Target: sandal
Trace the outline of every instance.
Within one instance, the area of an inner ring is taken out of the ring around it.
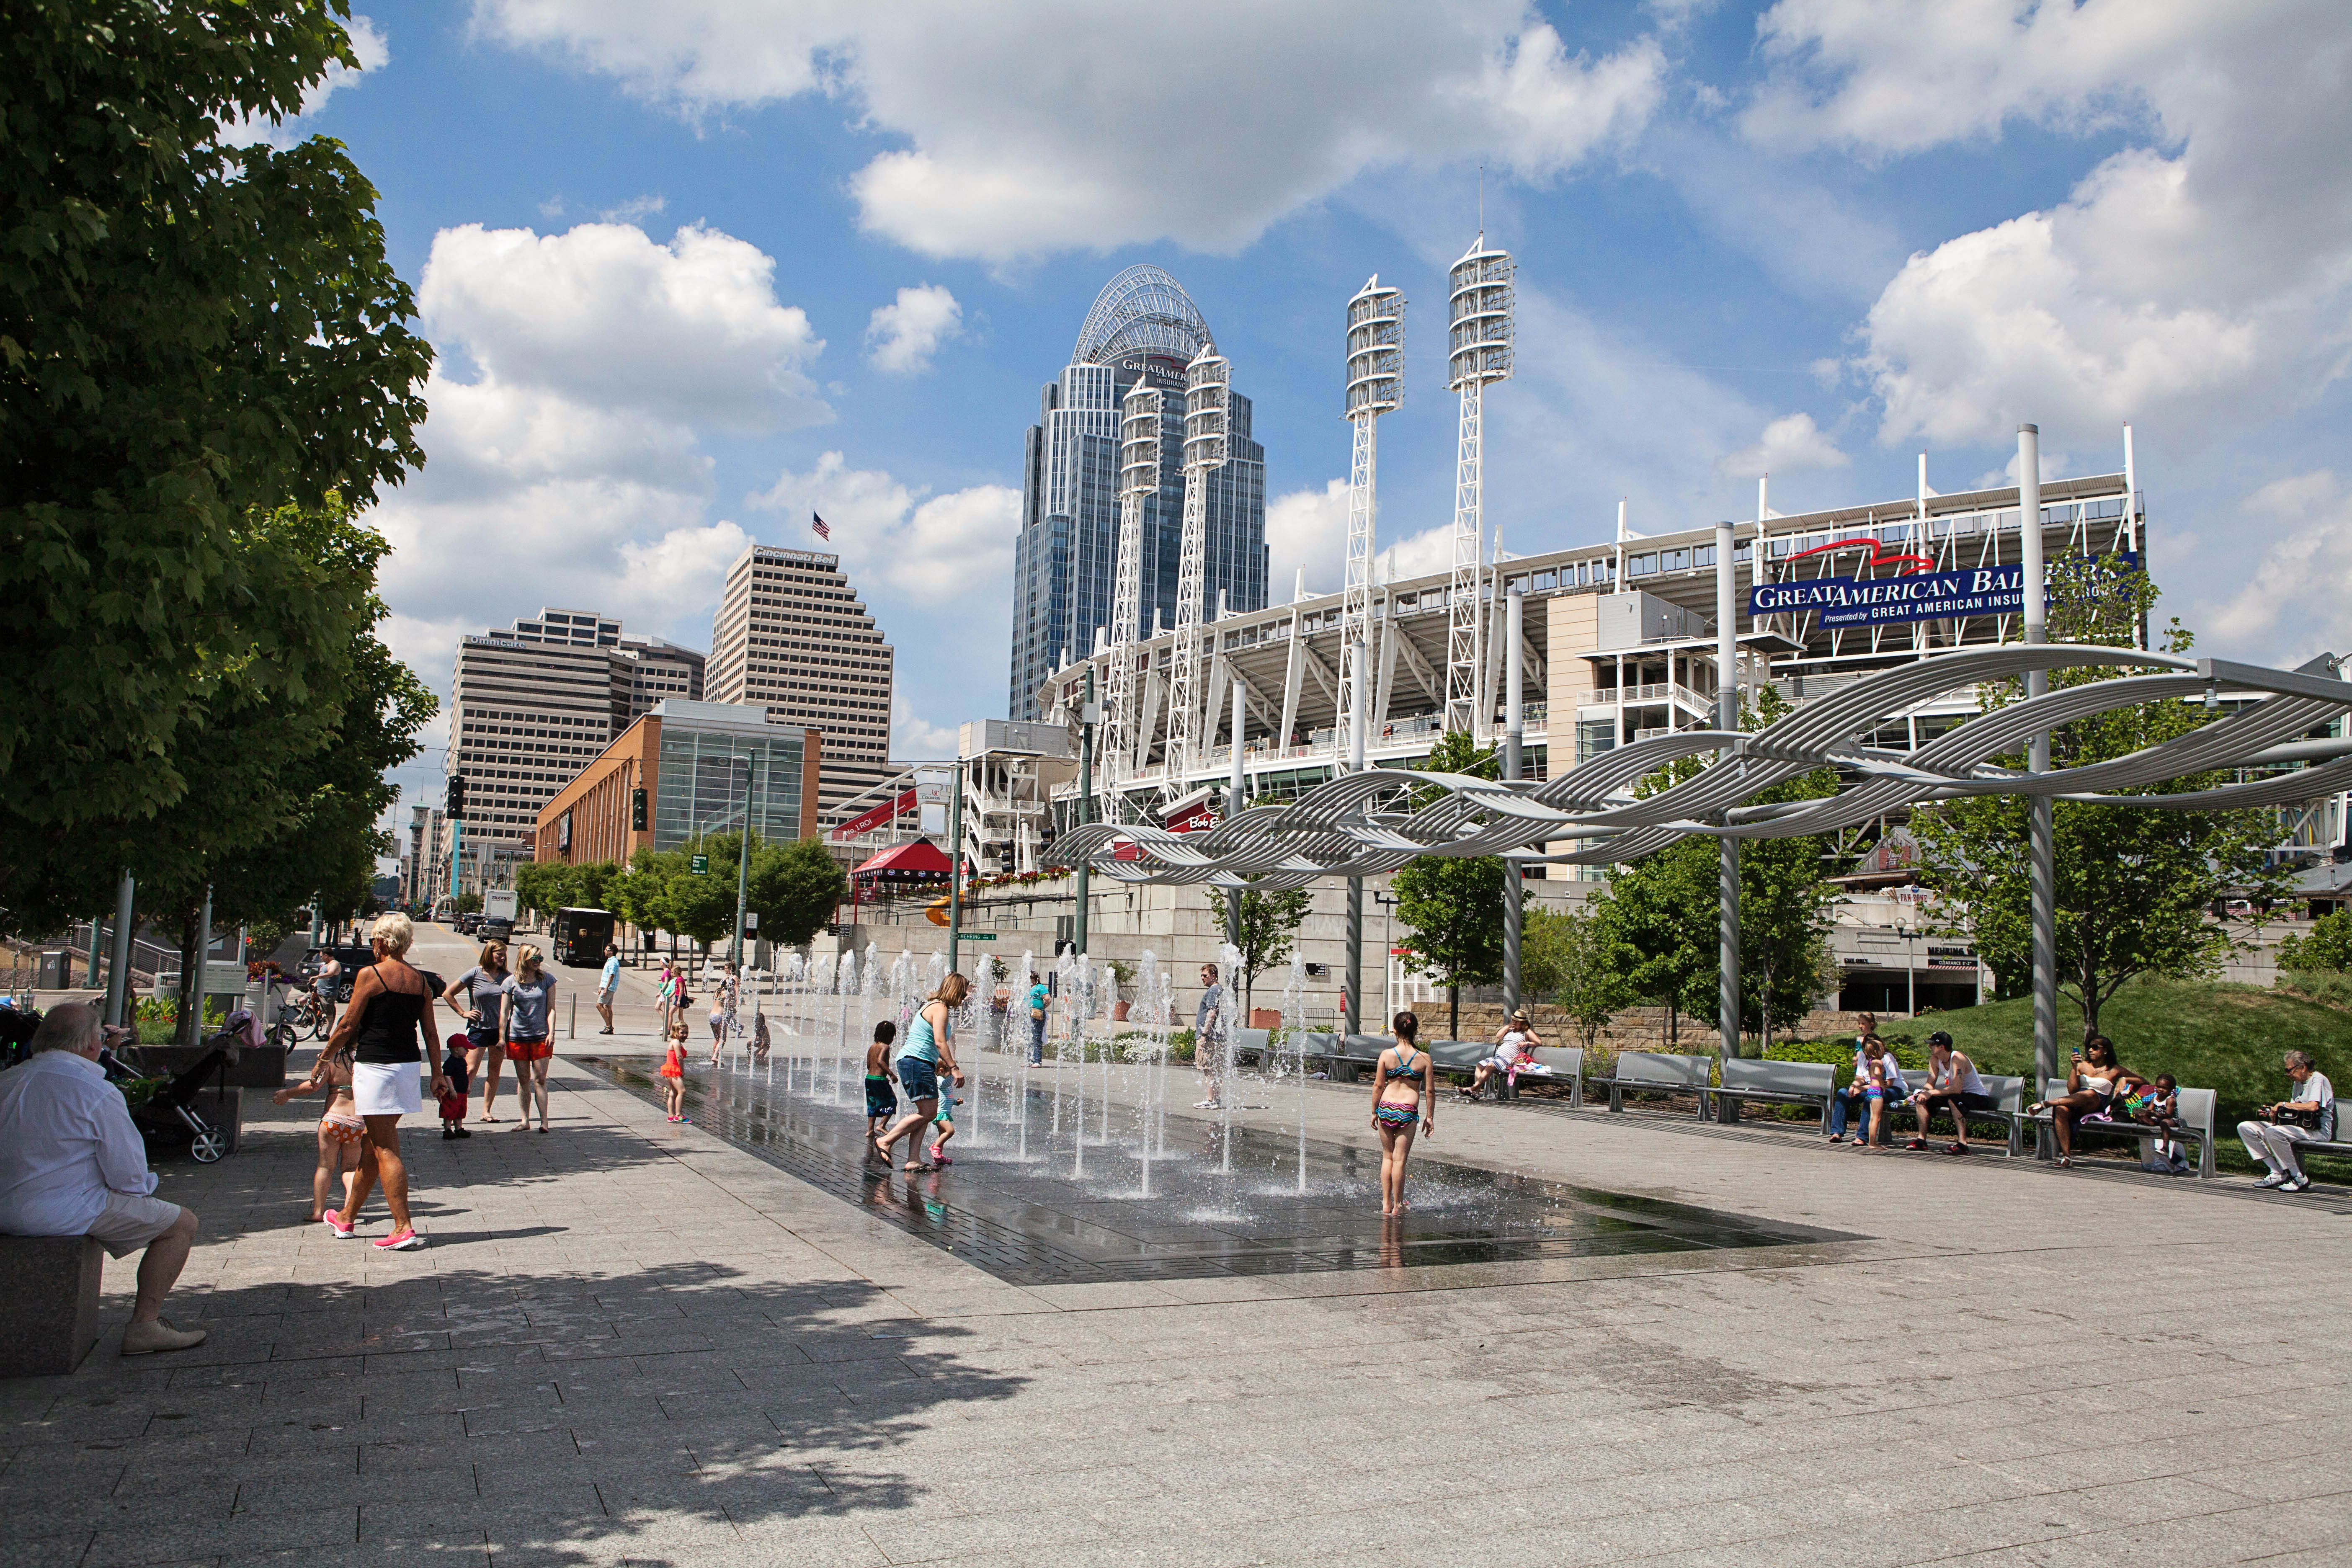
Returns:
[[[2071,1169],[2074,1164],[2074,1158],[2069,1154],[2058,1156],[2055,1162],[2056,1167],[2060,1169]]]

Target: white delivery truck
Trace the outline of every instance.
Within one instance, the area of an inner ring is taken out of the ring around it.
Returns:
[[[485,937],[504,941],[512,935],[518,910],[517,892],[510,889],[494,889],[484,891],[481,934]]]

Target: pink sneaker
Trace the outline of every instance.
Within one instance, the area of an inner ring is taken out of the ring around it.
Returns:
[[[426,1242],[410,1227],[388,1235],[374,1241],[372,1245],[378,1249],[388,1250],[404,1250],[422,1249]]]
[[[355,1237],[355,1227],[342,1224],[338,1212],[331,1211],[322,1217],[322,1222],[336,1239],[350,1239]]]
[[[943,1166],[955,1163],[945,1154],[941,1145],[934,1142],[927,1151],[929,1160],[933,1165]]]

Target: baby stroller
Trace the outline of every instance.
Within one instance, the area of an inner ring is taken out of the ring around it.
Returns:
[[[226,1049],[215,1046],[185,1070],[174,1076],[131,1111],[132,1121],[151,1145],[174,1146],[185,1142],[193,1159],[201,1163],[215,1163],[230,1151],[229,1132],[205,1118],[195,1108],[195,1101],[206,1080],[218,1074],[228,1058]],[[100,1065],[116,1079],[135,1079],[142,1076],[110,1051],[101,1051]]]

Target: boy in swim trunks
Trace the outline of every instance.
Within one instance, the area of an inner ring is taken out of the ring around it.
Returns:
[[[877,1024],[866,1058],[865,1080],[869,1146],[898,1114],[895,1086],[896,1074],[891,1065],[891,1049],[898,1033],[895,1022],[886,1019]]]

